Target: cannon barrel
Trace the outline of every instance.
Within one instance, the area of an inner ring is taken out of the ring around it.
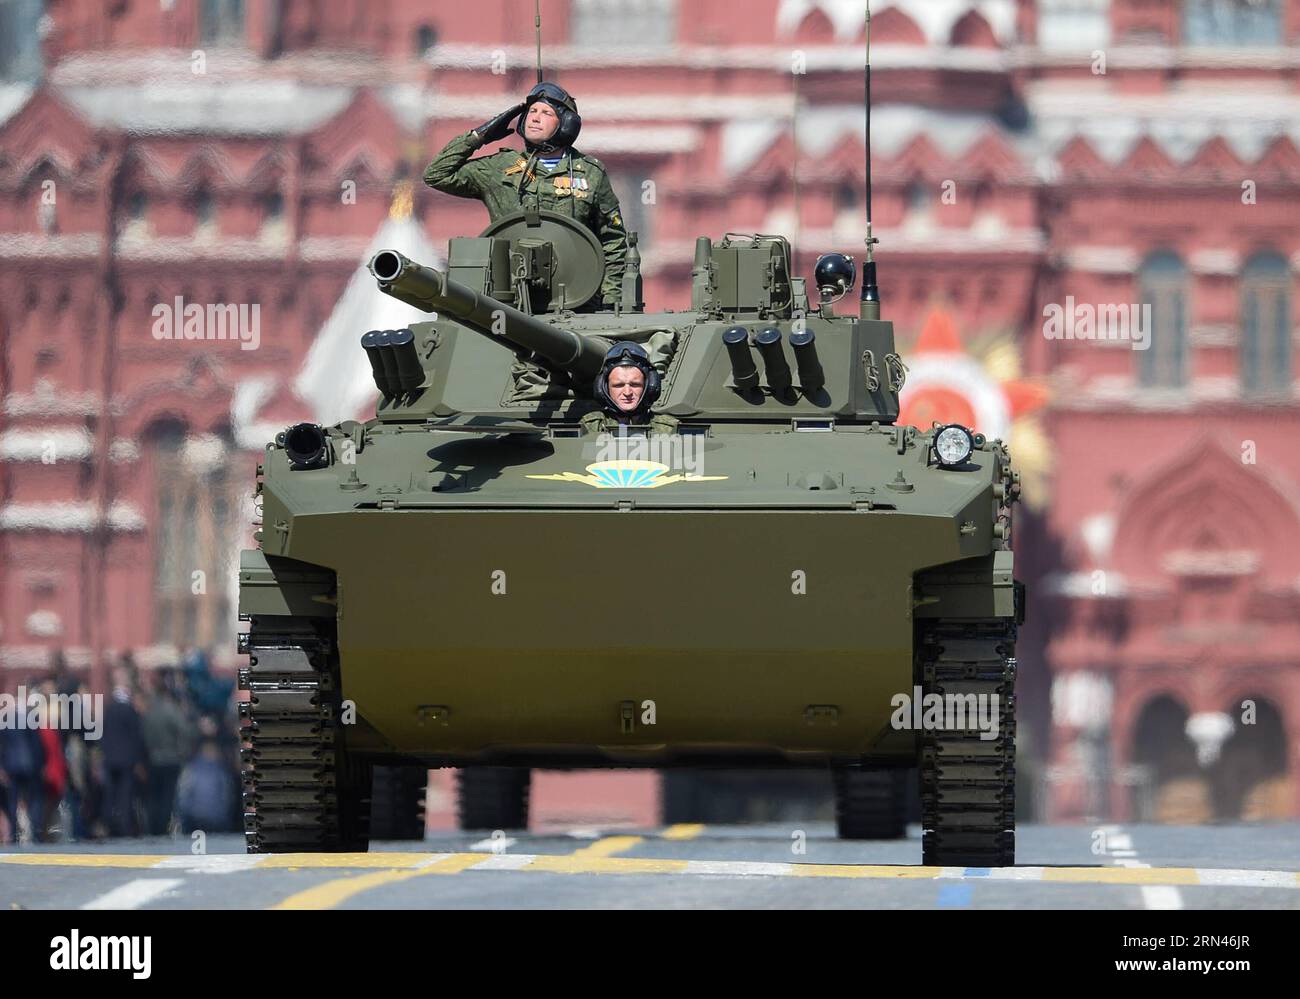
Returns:
[[[381,250],[370,260],[369,269],[383,292],[424,311],[445,314],[465,326],[498,342],[530,351],[580,382],[592,383],[600,371],[606,350],[602,341],[583,337],[545,322],[456,282],[438,270],[416,263],[395,250]]]

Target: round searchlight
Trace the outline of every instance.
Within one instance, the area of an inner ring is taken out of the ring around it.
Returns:
[[[962,464],[968,460],[974,449],[973,434],[966,428],[956,423],[939,428],[933,437],[933,446],[940,464],[944,466],[954,466]]]

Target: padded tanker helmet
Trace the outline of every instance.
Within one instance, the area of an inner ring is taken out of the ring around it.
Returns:
[[[573,145],[581,129],[582,121],[577,109],[576,101],[566,90],[554,83],[542,82],[533,87],[525,98],[525,109],[516,122],[515,131],[525,142],[530,150],[537,150],[543,153],[552,153]],[[529,107],[540,100],[548,104],[556,113],[559,118],[559,125],[550,139],[539,143],[529,141],[525,135],[525,125]]]
[[[608,380],[613,370],[618,367],[631,366],[639,368],[645,376],[645,389],[636,409],[625,415],[638,415],[647,411],[659,397],[661,389],[661,379],[644,348],[637,344],[624,341],[614,344],[607,353],[594,385],[593,392],[604,408],[614,413],[623,413],[615,403],[609,393]]]

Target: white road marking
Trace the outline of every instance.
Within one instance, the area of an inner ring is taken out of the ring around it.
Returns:
[[[172,891],[184,883],[183,879],[152,878],[132,880],[117,887],[81,906],[82,910],[128,910],[137,909]]]
[[[1297,875],[1291,872],[1218,869],[1199,869],[1197,873],[1199,882],[1204,885],[1243,887],[1296,887]]]
[[[430,855],[427,859],[423,860],[416,865],[416,869],[422,869],[430,866],[448,858],[454,855],[447,853],[439,853]]]
[[[789,863],[717,861],[693,860],[687,862],[684,873],[691,874],[739,876],[787,876],[793,873],[794,865]]]
[[[183,870],[189,873],[218,874],[232,873],[252,869],[262,862],[264,855],[254,854],[215,854],[213,855],[181,855],[164,859],[155,865],[154,869],[164,870],[173,869]]]
[[[1120,851],[1126,851],[1131,854],[1133,851],[1131,836],[1117,830],[1106,835],[1105,841],[1109,852],[1113,854],[1120,855]]]
[[[488,870],[518,870],[529,865],[536,859],[534,855],[520,854],[501,854],[503,855],[490,856],[468,869],[477,871]]]
[[[519,842],[514,838],[503,837],[499,838],[487,838],[471,844],[467,849],[471,852],[483,852],[498,853],[507,849]]]
[[[1141,892],[1145,908],[1153,910],[1183,910],[1183,900],[1181,894],[1177,888],[1172,886],[1142,886]]]
[[[991,869],[987,875],[978,880],[1038,881],[1043,879],[1044,867],[1012,867],[1010,868],[999,868]]]
[[[1150,865],[1137,860],[1137,851],[1133,848],[1132,837],[1123,831],[1121,826],[1106,827],[1105,840],[1108,853],[1115,858],[1114,865],[1132,868],[1150,869]],[[1184,908],[1184,901],[1181,893],[1176,886],[1144,885],[1139,888],[1145,909],[1153,910],[1180,910]]]

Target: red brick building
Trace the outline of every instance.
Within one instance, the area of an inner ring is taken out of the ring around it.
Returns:
[[[873,24],[875,214],[884,301],[914,367],[907,405],[930,416],[954,405],[978,414],[983,430],[1009,438],[1031,487],[1017,545],[1033,603],[1021,650],[1027,760],[1038,760],[1039,809],[1051,818],[1300,814],[1300,460],[1295,382],[1300,215],[1300,0],[876,0]],[[13,677],[44,666],[55,647],[86,667],[129,649],[145,664],[167,662],[192,643],[233,664],[233,555],[254,517],[245,495],[262,441],[294,419],[357,416],[354,337],[380,299],[355,273],[376,238],[413,240],[427,254],[486,222],[481,206],[416,188],[408,222],[402,192],[444,141],[516,101],[533,81],[532,3],[521,0],[455,4],[288,0],[2,1],[0,23],[0,662]],[[542,0],[546,72],[576,93],[586,124],[579,145],[612,168],[629,227],[640,231],[648,302],[685,308],[694,236],[735,230],[791,233],[805,273],[820,251],[860,253],[864,231],[861,0],[751,0],[742,7],[703,0]],[[184,304],[257,306],[257,341],[158,339],[158,308]],[[1150,319],[1119,338],[1049,338],[1052,309],[1089,332],[1128,305],[1151,305]]]

